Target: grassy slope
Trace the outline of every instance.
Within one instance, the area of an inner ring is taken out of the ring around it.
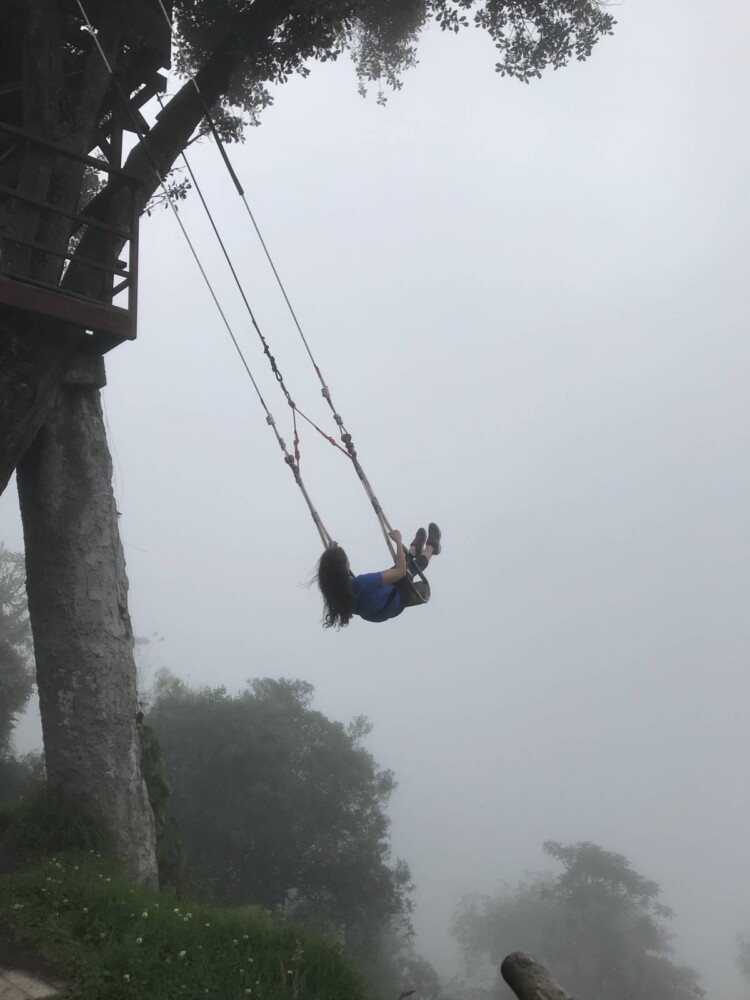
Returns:
[[[24,871],[0,876],[0,923],[11,931],[18,942],[28,945],[56,966],[74,987],[70,996],[76,1000],[187,1000],[295,1000],[368,1000],[358,973],[327,943],[310,937],[256,909],[230,910],[178,903],[171,894],[149,891],[119,876],[110,862],[94,853],[47,858]]]

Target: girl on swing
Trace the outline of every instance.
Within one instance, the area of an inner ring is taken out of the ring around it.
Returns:
[[[406,555],[400,531],[391,531],[389,537],[395,542],[397,551],[395,565],[385,571],[353,576],[346,552],[333,541],[320,557],[316,578],[324,603],[323,628],[345,627],[354,615],[371,622],[379,623],[398,616],[407,607],[422,603],[428,590],[425,582],[411,580],[411,574],[425,569],[433,555],[439,555],[441,551],[441,531],[435,523],[430,523],[428,531],[420,527],[408,550],[412,567],[411,573],[407,567]]]

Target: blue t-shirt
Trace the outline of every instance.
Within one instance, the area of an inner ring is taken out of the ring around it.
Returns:
[[[394,585],[384,585],[382,579],[382,573],[376,572],[356,576],[351,579],[351,585],[356,598],[355,613],[369,622],[383,622],[398,615],[402,611],[400,594],[396,593],[391,596],[394,590]]]

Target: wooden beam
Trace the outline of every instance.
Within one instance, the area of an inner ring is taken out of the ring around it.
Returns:
[[[57,257],[70,260],[82,265],[111,274],[127,275],[127,268],[123,262],[117,261],[112,267],[90,258],[78,256],[74,253],[54,249],[37,241],[25,239],[7,234],[0,235],[0,240],[17,244]]]
[[[137,184],[141,183],[140,179],[134,176],[124,169],[113,166],[106,161],[81,154],[57,143],[23,129],[15,127],[5,122],[0,121],[0,133],[4,132],[21,140],[31,142],[58,155],[64,156],[85,164],[96,170],[121,177],[131,184]]]

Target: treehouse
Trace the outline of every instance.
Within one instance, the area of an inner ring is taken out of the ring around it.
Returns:
[[[25,74],[22,54],[29,46],[11,30],[0,37],[0,321],[24,325],[31,321],[55,328],[88,331],[92,348],[100,354],[136,336],[138,285],[139,180],[123,169],[124,134],[149,131],[140,109],[167,85],[161,69],[169,67],[171,38],[168,26],[152,0],[133,0],[118,56],[116,78],[107,89],[97,116],[98,126],[89,150],[75,151],[43,134],[24,120],[23,82]],[[95,41],[83,28],[76,4],[60,0],[63,17],[63,80],[66,100],[74,106],[86,85],[85,68]],[[109,0],[88,0],[87,8],[94,23],[103,24]],[[101,191],[120,205],[114,222],[101,208]],[[99,149],[102,156],[89,155]]]

